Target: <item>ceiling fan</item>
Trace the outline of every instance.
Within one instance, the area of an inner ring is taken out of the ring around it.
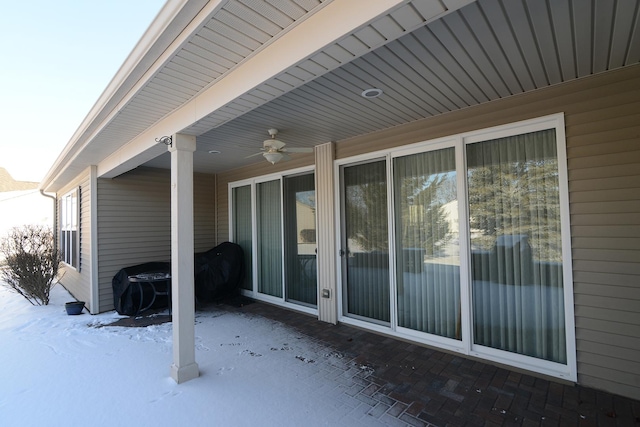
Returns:
[[[263,147],[260,152],[248,156],[245,158],[261,155],[268,161],[273,164],[283,160],[289,160],[290,158],[289,153],[309,153],[313,152],[313,148],[307,147],[286,147],[286,143],[277,139],[276,136],[278,134],[278,129],[267,129],[271,138],[263,141]]]

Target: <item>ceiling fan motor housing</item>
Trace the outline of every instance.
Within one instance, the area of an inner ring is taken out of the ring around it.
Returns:
[[[263,148],[267,150],[276,151],[280,150],[285,147],[285,143],[279,140],[274,138],[265,140],[263,142]]]

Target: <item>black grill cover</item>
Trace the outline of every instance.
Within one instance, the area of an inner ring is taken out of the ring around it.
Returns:
[[[129,316],[138,314],[139,307],[148,305],[151,302],[153,297],[151,288],[147,286],[132,286],[127,277],[144,273],[171,273],[171,263],[167,262],[150,262],[124,268],[119,271],[112,279],[113,296],[115,309],[120,314]],[[165,296],[164,298],[157,298],[152,307],[153,308],[162,308],[168,306],[168,300]]]
[[[195,288],[196,298],[201,302],[208,302],[236,295],[244,273],[244,258],[242,249],[239,245],[229,242],[225,242],[208,251],[195,254],[194,261]],[[171,273],[171,262],[149,262],[133,266],[122,268],[112,279],[113,296],[115,309],[119,314],[132,316],[138,314],[138,309],[147,305],[151,302],[153,297],[151,288],[147,286],[132,286],[127,277],[144,273]],[[169,302],[167,297],[158,297],[151,308],[163,308],[168,307]]]
[[[238,291],[238,287],[243,278],[244,270],[244,257],[242,248],[237,244],[229,242],[225,242],[206,252],[196,254],[195,259],[195,288],[196,296],[199,302],[206,302],[230,296],[234,296]]]

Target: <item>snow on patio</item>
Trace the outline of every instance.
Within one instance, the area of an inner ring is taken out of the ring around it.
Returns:
[[[50,306],[33,306],[1,285],[0,294],[0,426],[58,426],[83,423],[94,426],[172,426],[179,425],[202,426],[224,425],[243,426],[270,426],[371,425],[378,422],[357,412],[340,398],[343,391],[334,379],[342,372],[355,369],[333,351],[276,322],[256,316],[233,312],[217,307],[196,313],[196,358],[202,375],[197,379],[178,385],[169,377],[169,367],[172,361],[172,332],[170,323],[140,327],[105,326],[123,317],[114,312],[91,316],[85,311],[79,316],[67,316],[63,304],[74,299],[59,284],[52,289]]]

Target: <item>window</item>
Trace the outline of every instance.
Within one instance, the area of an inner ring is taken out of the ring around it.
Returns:
[[[544,130],[525,134],[474,143],[466,146],[467,164],[467,179],[471,236],[473,323],[474,343],[480,345],[561,363],[566,363],[562,262],[562,250],[558,163],[555,130]]]
[[[61,198],[60,203],[60,249],[62,261],[74,268],[78,269],[79,265],[79,229],[78,225],[79,213],[78,196],[79,190],[75,189]]]
[[[388,217],[387,206],[387,180],[385,159],[348,166],[342,169],[343,217],[344,240],[342,246],[345,254],[342,258],[342,270],[344,275],[343,288],[343,309],[350,317],[365,319],[374,323],[388,325],[390,320],[389,263]]]
[[[283,293],[282,284],[282,232],[281,228],[282,220],[281,214],[280,179],[257,184],[256,204],[257,208],[257,220],[258,268],[258,289],[260,293],[277,297],[282,297]]]
[[[397,281],[398,326],[458,340],[461,339],[460,293],[460,263],[458,223],[458,202],[456,186],[457,176],[455,168],[455,149],[452,147],[394,158],[394,175]]]
[[[235,215],[231,235],[232,240],[243,248],[245,272],[241,286],[242,289],[252,290],[252,247],[253,243],[252,226],[252,218],[251,185],[244,185],[232,189],[232,209]]]
[[[283,178],[283,186],[285,266],[286,300],[314,308],[317,304],[316,236],[315,182],[313,174],[305,174]]]

